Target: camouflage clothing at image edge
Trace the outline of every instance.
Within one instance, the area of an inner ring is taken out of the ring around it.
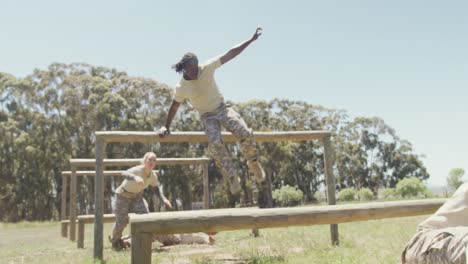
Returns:
[[[430,264],[434,263],[441,264],[466,264],[466,254],[468,239],[468,231],[466,227],[453,227],[453,228],[420,230],[411,240],[402,255],[402,264]]]
[[[467,224],[468,214],[468,182],[464,182],[455,192],[452,197],[445,202],[435,213],[427,218],[418,225],[417,232],[407,245],[402,253],[401,259],[403,264],[419,264],[432,263],[443,264],[447,263],[456,264],[466,264],[466,257],[468,241],[468,228]]]

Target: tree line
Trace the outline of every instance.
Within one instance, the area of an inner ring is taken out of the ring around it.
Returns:
[[[0,221],[39,220],[58,219],[62,184],[61,171],[70,170],[69,158],[94,158],[94,131],[113,130],[140,131],[153,131],[163,124],[173,95],[173,89],[167,85],[150,79],[130,76],[124,72],[112,68],[98,67],[82,63],[66,64],[54,63],[45,70],[37,70],[22,79],[0,71]],[[253,129],[259,131],[326,130],[333,132],[332,141],[334,147],[336,190],[353,187],[357,189],[368,188],[374,192],[381,188],[392,188],[401,178],[416,177],[423,180],[430,177],[419,155],[415,153],[410,142],[400,138],[395,131],[379,117],[363,117],[351,118],[345,110],[330,109],[319,105],[285,99],[253,100],[243,103],[227,102],[234,106]],[[288,185],[303,191],[305,202],[313,202],[315,193],[322,189],[325,180],[323,168],[323,149],[320,141],[264,143],[259,144],[260,159],[275,189]],[[107,158],[138,158],[148,151],[154,151],[160,157],[199,157],[208,155],[206,143],[193,144],[185,143],[174,144],[162,143],[120,143],[106,145]],[[161,178],[165,191],[171,199],[181,199],[185,209],[189,200],[201,200],[203,187],[201,169],[196,167],[179,166],[171,167],[163,166]],[[173,122],[172,131],[204,131],[199,116],[188,104],[183,104]],[[212,161],[209,166],[210,190],[215,207],[225,207],[230,203],[227,187]],[[93,213],[94,179],[86,177],[79,179],[78,192],[78,213]],[[251,201],[253,181],[249,177],[246,164],[237,145],[228,145],[239,165],[245,202]],[[105,196],[109,197],[121,179],[109,177],[106,181]],[[111,199],[107,198],[106,210],[110,211]]]

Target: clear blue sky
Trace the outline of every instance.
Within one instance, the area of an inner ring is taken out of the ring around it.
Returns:
[[[21,77],[31,74],[34,68],[45,68],[53,62],[82,62],[124,70],[131,75],[152,78],[173,86],[180,77],[169,68],[187,51],[194,51],[202,61],[219,54],[251,36],[257,25],[262,25],[265,33],[241,55],[218,70],[217,81],[226,98],[238,102],[256,99],[284,98],[302,100],[330,108],[345,109],[353,116],[380,117],[396,130],[399,136],[412,142],[416,153],[425,155],[424,161],[431,175],[430,185],[445,185],[449,170],[458,167],[468,170],[468,104],[468,1],[403,0],[383,1],[214,1],[88,1],[44,0],[40,1],[4,0],[1,7],[0,28],[2,39],[0,49],[0,70]]]

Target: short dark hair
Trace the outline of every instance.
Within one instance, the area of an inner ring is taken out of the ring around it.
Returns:
[[[182,72],[183,69],[185,64],[189,61],[195,60],[196,63],[198,63],[198,59],[196,55],[195,54],[191,52],[187,52],[182,58],[182,59],[171,67],[178,73]]]

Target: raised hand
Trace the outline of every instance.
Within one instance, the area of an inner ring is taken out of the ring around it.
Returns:
[[[157,132],[160,138],[161,137],[165,137],[163,136],[168,135],[170,134],[170,130],[164,126],[162,126]]]
[[[263,30],[260,26],[258,27],[257,28],[254,34],[251,39],[252,39],[252,41],[256,40],[262,33],[262,29]]]

